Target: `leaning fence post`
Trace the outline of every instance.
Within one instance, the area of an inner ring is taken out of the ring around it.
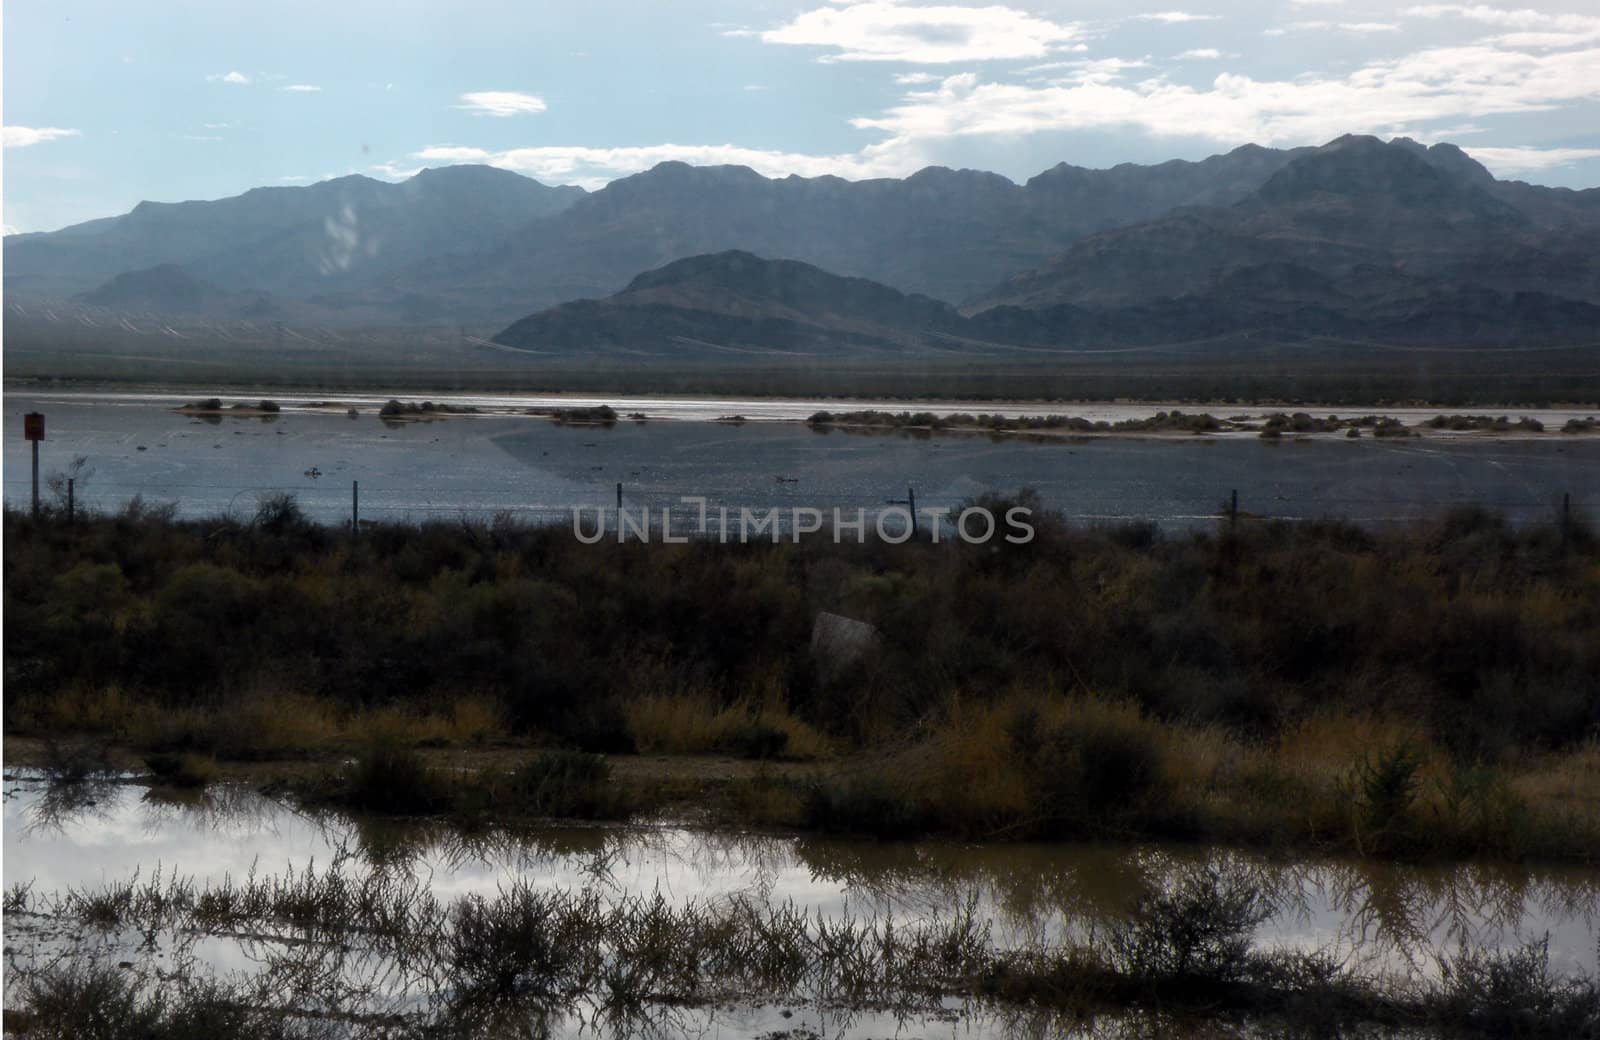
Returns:
[[[67,478],[67,521],[70,526],[75,523],[75,478]]]
[[[358,536],[359,530],[359,482],[352,480],[352,519],[351,523],[352,537]]]

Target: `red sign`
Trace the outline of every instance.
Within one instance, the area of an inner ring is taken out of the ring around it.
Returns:
[[[24,436],[27,441],[42,441],[45,437],[45,416],[41,413],[32,412],[24,414]]]

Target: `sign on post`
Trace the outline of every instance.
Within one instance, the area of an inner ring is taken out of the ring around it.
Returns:
[[[40,512],[39,495],[39,442],[45,438],[44,414],[30,411],[24,415],[24,435],[26,440],[31,442],[32,466],[32,517],[37,518]]]

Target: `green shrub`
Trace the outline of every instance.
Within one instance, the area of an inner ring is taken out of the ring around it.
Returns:
[[[340,779],[337,798],[352,809],[381,814],[420,815],[443,811],[450,806],[451,794],[446,781],[434,770],[429,768],[417,752],[387,741],[379,741],[364,750],[345,771]]]
[[[802,810],[802,826],[825,833],[860,835],[884,839],[907,839],[926,832],[934,825],[929,816],[911,800],[894,789],[884,776],[868,776],[818,781],[807,790]]]
[[[611,766],[602,756],[585,752],[555,750],[538,753],[512,773],[509,786],[516,808],[528,814],[557,818],[600,819],[624,814],[625,808],[611,782]]]

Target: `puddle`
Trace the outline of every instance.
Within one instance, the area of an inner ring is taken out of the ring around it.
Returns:
[[[536,890],[587,891],[610,903],[658,895],[672,906],[713,905],[740,898],[761,904],[789,904],[825,918],[875,918],[909,925],[944,918],[971,904],[1002,948],[1084,938],[1124,915],[1136,897],[1197,866],[1252,880],[1268,895],[1274,913],[1255,933],[1257,947],[1323,950],[1370,973],[1396,978],[1432,976],[1439,958],[1462,948],[1510,948],[1548,935],[1551,969],[1564,975],[1595,972],[1600,911],[1600,872],[1579,868],[1528,868],[1499,865],[1413,866],[1321,859],[1290,861],[1207,847],[1084,844],[968,845],[943,842],[885,843],[703,831],[676,827],[551,827],[522,833],[461,836],[447,827],[307,813],[244,789],[219,786],[202,795],[164,793],[125,783],[77,786],[69,798],[23,773],[8,778],[4,798],[4,884],[30,884],[35,894],[85,889],[157,874],[211,884],[327,867],[342,858],[350,874],[382,873],[411,881],[446,903],[472,893],[492,896],[518,881]],[[791,1005],[746,1006],[659,1009],[666,1035],[753,1037],[798,1030],[795,1036],[1012,1035],[1019,1022],[962,1014],[956,1005],[918,1009],[914,1016]],[[261,961],[253,942],[211,937],[141,956],[158,970],[169,953],[220,972],[248,972]],[[37,955],[86,938],[67,934],[55,923],[12,913],[6,919],[8,957]],[[94,939],[102,953],[141,946],[138,934],[116,933]],[[1132,1018],[1110,1030],[1101,1022],[1092,1036],[1146,1035]],[[582,1029],[582,1008],[550,1026],[556,1034]],[[405,984],[386,996],[396,1007],[410,1006]]]

